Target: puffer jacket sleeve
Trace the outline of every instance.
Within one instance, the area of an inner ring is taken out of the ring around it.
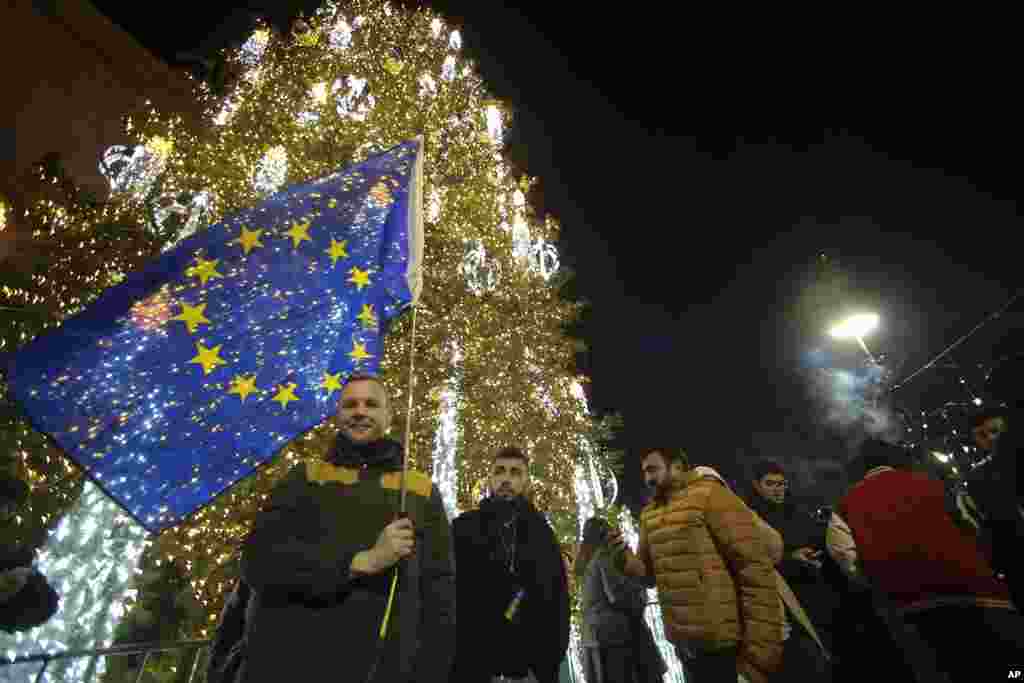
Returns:
[[[781,663],[783,610],[779,597],[773,562],[756,516],[737,496],[723,486],[712,484],[705,510],[705,520],[736,582],[743,630],[739,656],[741,668],[748,671],[747,676],[751,681],[765,678],[779,668]]]

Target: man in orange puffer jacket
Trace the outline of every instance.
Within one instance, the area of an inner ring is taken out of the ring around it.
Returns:
[[[646,482],[655,492],[654,500],[642,511],[638,553],[627,551],[619,533],[609,540],[620,549],[616,561],[621,571],[657,584],[667,640],[695,654],[688,666],[697,683],[733,683],[741,672],[750,683],[763,683],[780,667],[782,652],[783,614],[773,562],[757,517],[719,478],[691,468],[684,452],[677,449],[657,449],[649,452],[642,462]]]

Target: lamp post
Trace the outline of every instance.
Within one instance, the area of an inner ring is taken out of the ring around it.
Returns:
[[[880,369],[881,367],[866,345],[864,337],[875,330],[879,323],[879,315],[872,313],[867,313],[852,316],[833,326],[829,332],[832,337],[838,339],[855,339],[867,356],[873,366]],[[877,408],[878,404],[878,393],[873,391],[872,407]]]
[[[879,315],[873,314],[860,314],[852,316],[831,328],[829,333],[833,338],[842,339],[855,339],[874,365],[879,365],[864,341],[864,337],[876,329],[879,323]]]

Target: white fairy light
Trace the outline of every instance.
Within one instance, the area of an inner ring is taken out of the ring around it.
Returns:
[[[262,193],[269,194],[274,192],[281,188],[286,180],[288,169],[288,159],[286,149],[282,146],[277,146],[268,150],[258,162],[255,177],[253,182],[255,189]]]
[[[120,508],[91,483],[85,483],[79,501],[63,517],[56,531],[52,531],[38,554],[36,566],[61,596],[56,614],[43,626],[14,634],[0,633],[0,647],[11,657],[74,650],[82,650],[108,646],[116,624],[125,615],[124,604],[136,591],[129,587],[145,543],[145,531],[135,523],[125,520]],[[90,666],[90,657],[52,661],[47,670],[48,680],[98,681],[105,671],[106,658],[100,657]]]
[[[433,459],[433,481],[437,484],[449,521],[455,518],[460,512],[457,499],[458,470],[456,460],[461,433],[458,423],[459,388],[453,372],[440,396],[441,410],[438,428],[434,438]],[[461,361],[461,352],[457,345],[453,345],[451,360],[453,371]]]
[[[449,55],[445,60],[442,66],[442,79],[449,81],[454,80],[456,73],[456,61],[454,56]]]

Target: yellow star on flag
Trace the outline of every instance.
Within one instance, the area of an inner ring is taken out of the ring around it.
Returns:
[[[291,237],[293,241],[293,248],[297,248],[302,241],[312,241],[308,233],[308,230],[311,224],[309,221],[302,223],[296,222],[292,224],[292,228],[288,231],[285,234]]]
[[[336,208],[337,204],[337,200],[335,198],[331,198],[328,202],[328,208],[332,209]]]
[[[346,249],[347,245],[347,240],[337,241],[332,237],[330,248],[326,251],[332,259],[332,266],[336,265],[338,258],[348,258],[349,256]]]
[[[298,401],[299,399],[294,393],[295,388],[297,387],[297,383],[290,383],[286,385],[280,385],[277,393],[272,400],[282,403],[282,408],[286,408],[289,401]]]
[[[336,390],[340,391],[344,389],[341,382],[341,372],[334,374],[326,373],[325,371],[323,381],[320,387],[328,390],[328,397]]]
[[[364,360],[372,357],[372,355],[367,352],[365,344],[353,341],[353,350],[347,354],[357,363]]]
[[[243,375],[238,375],[233,380],[233,386],[227,393],[239,395],[243,403],[249,394],[258,390],[255,384],[255,375],[247,377]]]
[[[366,328],[371,328],[376,327],[378,323],[377,318],[374,312],[372,304],[363,304],[361,312],[356,318],[361,321]]]
[[[182,302],[182,313],[170,320],[175,321],[181,321],[185,323],[189,332],[195,333],[199,324],[208,324],[211,322],[204,315],[204,311],[207,305],[205,303],[194,306],[189,305],[188,303]]]
[[[234,244],[240,244],[244,250],[244,254],[248,255],[250,251],[256,247],[265,247],[259,240],[260,236],[263,231],[263,229],[250,231],[244,226],[242,226],[240,236],[229,243]]]
[[[226,365],[227,362],[219,357],[219,352],[223,345],[218,345],[210,349],[206,348],[200,341],[196,343],[198,355],[188,362],[202,365],[205,374],[209,374],[213,369],[219,365]]]
[[[363,271],[356,267],[352,267],[349,272],[351,276],[347,281],[356,285],[358,291],[361,291],[365,287],[371,285],[370,276],[370,270]]]
[[[224,276],[216,271],[216,266],[220,259],[209,260],[205,260],[201,257],[196,257],[197,265],[189,268],[185,275],[199,277],[202,285],[205,285],[210,278],[221,278]]]

